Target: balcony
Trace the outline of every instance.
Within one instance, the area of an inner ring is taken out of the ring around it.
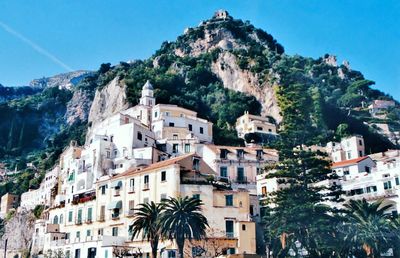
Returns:
[[[82,225],[82,219],[77,219],[75,222],[76,225]]]
[[[101,214],[98,219],[99,222],[104,222],[105,220],[105,215],[103,214]]]
[[[143,190],[144,191],[149,190],[149,183],[144,183]]]
[[[111,215],[111,219],[114,220],[119,220],[120,218],[120,214],[118,213],[114,213]]]
[[[86,219],[85,223],[88,224],[92,224],[93,222],[91,218],[90,219]]]
[[[234,238],[234,232],[226,232],[226,237],[229,238]]]
[[[82,203],[88,202],[96,199],[96,193],[94,192],[90,192],[88,193],[84,193],[77,195],[74,196],[72,202],[73,205],[76,205]]]
[[[247,184],[249,183],[247,179],[247,177],[243,176],[241,177],[237,177],[235,181],[235,183],[240,184]]]
[[[131,210],[125,211],[125,215],[126,217],[130,217],[134,216],[134,210],[133,209]]]

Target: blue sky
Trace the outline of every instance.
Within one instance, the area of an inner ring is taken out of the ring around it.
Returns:
[[[158,49],[163,40],[174,40],[186,27],[195,26],[201,21],[210,18],[214,11],[221,8],[229,11],[232,16],[246,20],[272,34],[285,48],[287,53],[315,57],[330,53],[337,55],[339,63],[347,59],[354,69],[362,71],[366,78],[374,80],[377,88],[392,95],[400,101],[400,1],[396,0],[303,0],[252,0],[230,1],[203,0],[199,1],[183,0],[136,1],[129,0],[105,1],[17,0],[1,0],[0,5],[0,82],[4,85],[19,85],[28,84],[30,80],[63,72],[69,69],[97,69],[101,63],[110,62],[114,64],[126,60],[147,58]]]

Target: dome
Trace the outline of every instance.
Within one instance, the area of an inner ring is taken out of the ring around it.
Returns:
[[[152,85],[149,81],[150,80],[147,80],[142,89],[145,90],[153,90],[153,86]]]

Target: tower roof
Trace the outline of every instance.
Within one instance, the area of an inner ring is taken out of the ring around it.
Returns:
[[[149,80],[147,80],[142,89],[145,90],[153,90],[153,87]]]

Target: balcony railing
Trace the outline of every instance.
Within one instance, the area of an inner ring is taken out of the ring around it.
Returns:
[[[114,220],[116,220],[120,218],[120,214],[118,213],[114,213],[111,215],[111,219]]]
[[[134,210],[133,209],[131,210],[125,211],[125,216],[129,217],[134,216]]]
[[[243,176],[244,177],[237,177],[235,181],[236,183],[241,184],[247,184],[248,182],[247,177]]]
[[[226,232],[226,237],[229,238],[234,238],[234,232]]]
[[[105,215],[103,214],[101,214],[98,219],[99,222],[104,222],[105,220]]]
[[[149,183],[144,183],[143,190],[149,190]]]

